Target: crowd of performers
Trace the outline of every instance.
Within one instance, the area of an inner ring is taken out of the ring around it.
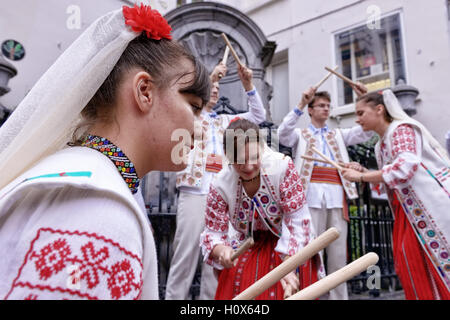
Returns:
[[[360,83],[351,84],[357,95],[356,110],[357,126],[347,129],[332,129],[327,126],[332,101],[329,94],[312,87],[304,91],[300,102],[284,119],[278,130],[280,142],[293,149],[293,158],[273,151],[259,134],[259,124],[266,120],[266,112],[253,80],[252,69],[238,63],[238,73],[248,100],[248,112],[237,116],[218,115],[212,110],[219,98],[219,81],[228,71],[222,62],[210,74],[202,64],[170,35],[171,28],[157,11],[143,5],[112,12],[98,19],[63,54],[37,83],[0,130],[0,252],[4,262],[0,266],[0,292],[3,299],[158,299],[157,256],[152,232],[139,187],[140,179],[151,171],[176,171],[179,196],[174,251],[167,283],[165,299],[187,299],[200,254],[203,258],[200,299],[231,299],[293,255],[330,227],[338,229],[341,235],[335,242],[260,295],[257,299],[283,299],[347,265],[348,199],[358,198],[355,182],[369,183],[380,192],[386,192],[395,218],[393,236],[395,268],[408,299],[450,299],[450,275],[449,244],[450,218],[446,211],[450,204],[450,163],[448,155],[424,126],[406,115],[391,91],[371,93]],[[370,170],[348,160],[347,146],[369,141],[376,133],[380,138],[375,149],[379,170]],[[196,139],[182,146],[183,161],[173,161],[174,151],[180,144],[171,137],[180,128]],[[344,282],[321,299],[348,299],[347,287]],[[250,237],[255,244],[233,261],[233,253]],[[311,120],[306,128],[297,128],[298,119],[309,116]],[[340,164],[340,169],[321,159],[314,150]]]

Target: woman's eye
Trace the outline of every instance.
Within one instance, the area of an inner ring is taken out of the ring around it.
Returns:
[[[202,108],[197,105],[193,104],[191,104],[192,109],[195,115],[201,114],[200,113],[202,110]]]

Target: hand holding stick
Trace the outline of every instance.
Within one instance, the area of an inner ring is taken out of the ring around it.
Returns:
[[[301,158],[306,159],[304,160],[319,162],[329,164],[329,162],[322,159],[320,159],[312,157],[302,155]]]
[[[248,238],[235,252],[232,256],[231,259],[233,261],[235,260],[246,251],[254,245],[254,241],[253,238]]]
[[[313,87],[315,90],[316,92],[320,86],[326,81],[330,78],[329,77],[334,73],[330,72],[329,72],[327,76],[322,79],[318,84]],[[339,67],[337,65],[334,69],[335,72]]]
[[[288,300],[313,300],[318,298],[331,290],[335,288],[339,285],[351,279],[367,269],[378,262],[379,258],[377,254],[371,252],[360,258],[354,261],[348,265],[331,274],[317,282],[300,291],[287,299]]]
[[[243,65],[234,49],[231,44],[226,34],[222,33],[221,35],[224,40],[225,41],[238,65],[242,66]]]
[[[252,300],[266,290],[272,286],[298,267],[303,264],[334,241],[339,237],[339,231],[335,228],[331,228],[313,240],[306,246],[291,257],[286,260],[251,286],[238,295],[234,300]]]
[[[342,171],[344,168],[334,161],[330,159],[322,153],[317,149],[315,147],[311,147],[311,150],[315,152],[317,154],[328,163],[332,165],[339,170]]]

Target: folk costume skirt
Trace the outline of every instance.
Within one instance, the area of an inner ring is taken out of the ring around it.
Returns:
[[[259,231],[254,234],[255,245],[239,257],[237,265],[234,268],[222,270],[219,275],[218,286],[215,298],[217,300],[231,300],[258,280],[278,266],[282,261],[275,249],[278,239],[269,231]],[[313,257],[299,269],[300,290],[308,286],[317,281],[318,268]],[[256,300],[283,300],[284,292],[280,281],[257,297]]]
[[[405,213],[403,207],[395,194],[391,204],[395,215],[395,219],[393,231],[393,253],[395,265],[395,269],[404,290],[406,300],[450,300],[450,294],[429,258],[424,251]]]

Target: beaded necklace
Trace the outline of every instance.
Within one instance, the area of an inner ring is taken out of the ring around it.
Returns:
[[[128,158],[121,149],[105,138],[100,137],[92,135],[88,135],[82,143],[82,146],[91,148],[100,152],[106,156],[114,163],[125,182],[133,194],[137,193],[140,181],[137,175],[134,165]]]

